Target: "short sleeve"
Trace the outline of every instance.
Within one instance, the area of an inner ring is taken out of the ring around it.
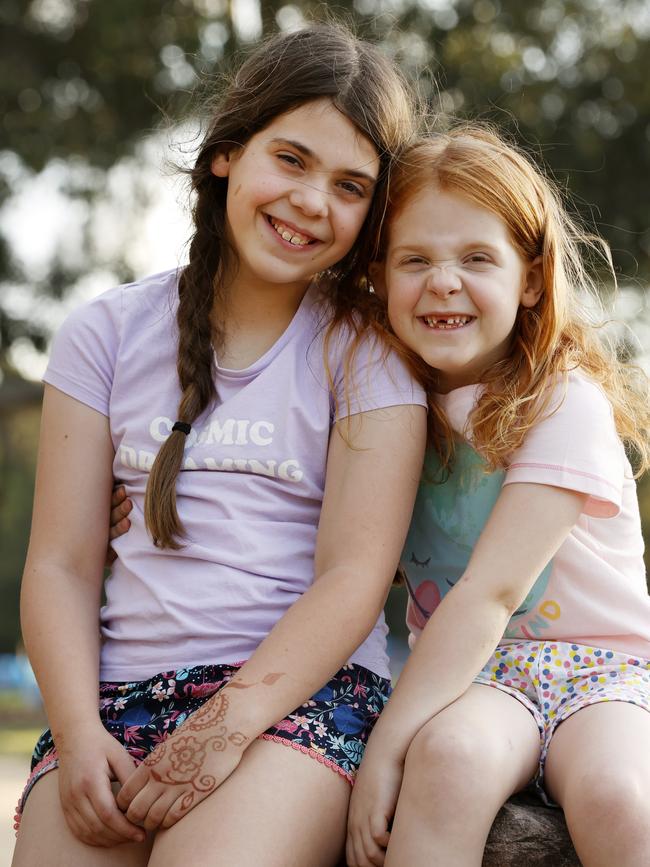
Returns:
[[[43,377],[44,381],[106,416],[109,416],[109,406],[119,339],[119,294],[112,290],[71,313],[60,328],[53,341],[48,366]]]
[[[335,420],[372,410],[393,406],[412,404],[427,407],[427,402],[424,390],[410,372],[405,363],[395,351],[384,345],[376,334],[368,332],[362,337],[357,347],[349,354],[350,340],[344,338],[343,328],[336,336],[334,343],[337,360],[332,366],[334,372]]]
[[[551,404],[552,413],[529,431],[523,444],[513,455],[506,473],[504,484],[517,483],[535,483],[555,486],[587,494],[588,498],[583,512],[592,517],[614,517],[620,512],[627,461],[622,443],[617,434],[611,406],[605,395],[597,385],[576,373],[571,373],[565,395],[563,386],[558,388]]]

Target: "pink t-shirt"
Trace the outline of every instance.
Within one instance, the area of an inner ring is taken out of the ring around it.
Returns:
[[[650,659],[650,601],[646,585],[641,527],[635,484],[626,454],[616,432],[611,406],[600,388],[576,371],[569,375],[567,394],[558,386],[552,405],[558,410],[531,429],[505,471],[485,473],[483,460],[472,447],[466,424],[477,397],[479,386],[467,386],[438,397],[461,441],[451,476],[444,484],[430,484],[440,467],[436,454],[428,454],[402,561],[410,591],[408,625],[416,636],[441,599],[463,573],[503,485],[517,483],[536,483],[574,490],[588,495],[582,515],[509,623],[502,642],[526,640],[562,640],[619,651]]]
[[[180,551],[155,549],[144,527],[143,502],[149,471],[160,445],[170,433],[180,396],[176,368],[177,272],[171,271],[111,290],[71,314],[56,337],[44,381],[109,417],[115,453],[114,476],[123,482],[134,505],[131,530],[113,544],[118,555],[106,584],[107,601],[101,612],[101,680],[139,680],[162,671],[200,664],[236,662],[248,658],[290,606],[312,584],[315,543],[324,487],[329,436],[336,414],[323,363],[323,335],[328,315],[312,286],[288,327],[272,348],[246,370],[216,369],[217,403],[194,423],[177,483],[177,509],[188,534]],[[338,417],[392,405],[425,403],[424,394],[394,355],[381,362],[382,348],[367,339],[357,357],[349,408],[343,390],[343,368],[347,338],[340,330],[329,351],[338,402]],[[368,638],[350,659],[387,677],[386,627],[382,616]]]

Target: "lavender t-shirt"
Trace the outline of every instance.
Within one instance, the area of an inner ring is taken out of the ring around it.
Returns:
[[[170,433],[180,396],[176,368],[177,271],[170,271],[106,292],[69,316],[55,339],[44,381],[109,417],[115,455],[113,470],[134,503],[131,531],[114,542],[117,557],[106,585],[107,601],[101,612],[101,680],[140,680],[158,672],[200,664],[234,662],[246,660],[291,605],[312,584],[314,550],[324,488],[328,442],[333,421],[341,416],[394,405],[426,403],[424,395],[394,354],[382,362],[383,348],[367,339],[357,355],[351,392],[345,396],[343,381],[347,336],[340,330],[328,350],[336,397],[329,390],[322,351],[327,315],[314,287],[309,289],[287,329],[269,351],[244,371],[216,368],[217,403],[194,423],[177,483],[177,506],[188,535],[181,550],[155,549],[144,527],[143,502],[149,472],[157,451]],[[386,630],[383,616],[350,660],[387,677]]]

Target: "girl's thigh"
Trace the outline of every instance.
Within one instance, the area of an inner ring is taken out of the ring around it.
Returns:
[[[566,809],[574,791],[584,801],[586,795],[619,798],[621,804],[637,800],[650,806],[650,711],[631,703],[619,701],[608,701],[590,705],[579,710],[559,725],[550,742],[545,765],[545,785],[549,795]]]
[[[271,741],[257,740],[246,751],[240,765],[226,782],[170,829],[157,834],[149,865],[153,867],[176,867],[180,864],[190,864],[194,867],[278,867],[333,867],[340,857],[344,844],[350,785],[343,777],[298,750]]]
[[[110,848],[91,847],[78,840],[69,829],[61,808],[58,786],[58,771],[53,770],[41,778],[34,786],[27,799],[16,844],[12,867],[34,867],[42,865],[49,867],[143,867],[147,866],[150,847],[149,840],[142,844],[126,844]]]

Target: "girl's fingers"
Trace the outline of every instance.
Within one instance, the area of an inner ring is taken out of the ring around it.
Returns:
[[[128,515],[132,511],[133,505],[131,499],[125,498],[127,499],[122,499],[118,502],[111,502],[110,521],[112,526]]]
[[[177,793],[174,801],[171,805],[161,824],[162,829],[168,829],[178,822],[190,809],[202,800],[204,796],[196,797],[196,793],[189,791],[183,791],[181,795]],[[195,797],[187,799],[194,793]]]
[[[126,814],[127,819],[131,822],[138,825],[143,824],[150,810],[156,801],[166,792],[167,788],[153,781],[149,781],[149,783],[142,788],[131,799]]]
[[[148,780],[147,769],[141,764],[137,769],[131,773],[123,784],[116,797],[117,806],[123,812],[127,812],[133,800],[146,785]],[[115,771],[117,775],[117,767]]]
[[[130,529],[131,523],[126,517],[114,524],[112,522],[109,529],[109,538],[111,541],[125,534]]]
[[[121,504],[126,498],[126,491],[124,485],[119,485],[113,489],[111,497],[111,508],[113,509]]]
[[[385,859],[385,851],[376,844],[368,832],[363,841],[365,855],[369,864],[373,865],[373,867],[382,867]]]
[[[356,832],[349,835],[346,850],[347,859],[350,867],[373,867],[375,862],[371,859],[370,854],[367,850],[367,848],[364,836],[361,832]]]
[[[349,833],[346,840],[346,862],[349,867],[360,867],[360,863],[357,856],[356,849],[356,839],[353,835]]]
[[[127,840],[138,842],[144,841],[145,835],[141,828],[137,827],[129,821],[119,809],[108,780],[106,790],[97,788],[88,794],[88,803],[91,813],[89,818],[96,819],[92,829],[114,842],[123,842]],[[89,816],[87,809],[84,814],[88,820]]]
[[[370,833],[375,843],[380,847],[385,849],[388,845],[390,837],[390,833],[388,831],[388,824],[385,817],[378,814],[370,817]]]
[[[126,749],[116,742],[117,749],[113,750],[108,756],[108,760],[111,770],[117,779],[121,787],[123,787],[136,770],[136,764]]]
[[[151,806],[143,822],[144,828],[148,831],[152,831],[162,827],[168,827],[163,822],[178,799],[178,792],[174,790],[167,790],[161,794],[155,802]]]
[[[106,827],[96,813],[89,799],[85,798],[77,805],[76,816],[76,835],[80,840],[88,845],[105,847],[112,846],[125,842],[126,838],[117,834]]]

